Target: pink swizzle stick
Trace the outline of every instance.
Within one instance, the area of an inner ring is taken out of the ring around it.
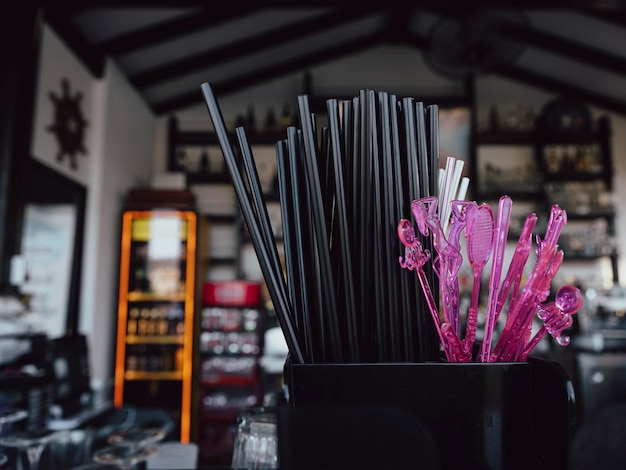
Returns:
[[[563,259],[563,251],[557,251],[557,241],[563,227],[567,222],[567,213],[557,205],[552,205],[550,217],[543,241],[537,235],[537,261],[521,293],[519,298],[509,310],[510,320],[508,320],[494,350],[494,354],[499,361],[507,361],[514,357],[521,344],[525,344],[525,338],[530,335],[530,329],[534,312],[538,304],[546,299],[549,294],[551,280],[559,269]]]
[[[405,248],[405,256],[399,258],[400,264],[403,268],[416,271],[431,314],[434,324],[448,361],[453,362],[468,362],[469,358],[464,354],[462,346],[456,335],[452,332],[449,323],[442,324],[438,310],[437,305],[427,280],[422,266],[430,259],[430,255],[427,250],[422,250],[422,246],[415,236],[415,233],[411,222],[406,219],[402,219],[399,223],[397,229],[399,237]]]
[[[448,240],[449,244],[459,253],[459,256],[453,256],[449,261],[449,265],[446,280],[451,297],[457,301],[452,304],[453,310],[451,316],[456,319],[459,319],[459,290],[458,275],[462,262],[462,257],[460,254],[460,235],[466,227],[473,211],[478,207],[476,202],[472,201],[459,200],[455,200],[450,203],[451,208],[452,220],[449,231]],[[454,332],[459,336],[459,331]],[[457,328],[459,327],[457,320]]]
[[[495,347],[493,354],[498,362],[508,362],[513,360],[526,343],[527,337],[529,337],[533,315],[538,305],[546,299],[549,294],[550,282],[560,267],[563,259],[563,250],[559,251],[555,254],[547,249],[542,252],[521,293],[510,314],[515,315],[511,325],[506,326]]]
[[[466,230],[467,247],[468,260],[473,270],[473,280],[471,304],[468,310],[466,330],[466,334],[464,340],[464,350],[471,353],[476,335],[476,329],[478,318],[478,305],[482,271],[488,260],[491,255],[494,243],[494,216],[491,208],[488,204],[484,203],[474,208],[468,207],[470,211],[467,216],[468,220]]]
[[[555,301],[539,307],[537,314],[539,318],[543,321],[543,325],[525,347],[519,356],[518,361],[525,361],[528,355],[545,335],[547,333],[554,337],[558,344],[562,346],[568,345],[570,341],[570,337],[562,337],[562,332],[573,325],[573,320],[572,315],[576,313],[582,308],[583,302],[583,298],[579,289],[571,285],[565,285],[559,289],[555,297]]]
[[[458,272],[462,264],[462,256],[459,250],[447,241],[440,223],[437,213],[437,197],[430,196],[415,200],[411,204],[411,209],[420,231],[425,237],[431,232],[433,239],[433,244],[438,255],[434,263],[435,271],[439,278],[440,290],[443,303],[444,320],[450,324],[454,332],[458,337],[458,297],[454,296],[454,286],[458,278]]]
[[[500,285],[502,266],[504,262],[504,254],[506,245],[512,205],[512,199],[508,196],[502,196],[499,201],[495,238],[494,252],[492,262],[492,267],[489,280],[489,291],[487,308],[485,320],[484,337],[481,345],[480,358],[480,362],[491,362],[491,346],[493,331],[495,327],[496,308]]]
[[[536,226],[537,216],[534,212],[527,216],[506,274],[499,295],[496,310],[496,316],[499,316],[508,295],[511,291],[511,298],[509,304],[510,310],[515,302],[519,294],[518,290],[524,267],[527,261],[532,248],[532,232]],[[510,323],[511,317],[507,316],[507,323]]]

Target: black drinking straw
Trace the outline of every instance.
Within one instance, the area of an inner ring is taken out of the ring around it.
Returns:
[[[439,132],[439,110],[438,105],[434,104],[426,106],[426,124],[428,135],[428,152],[430,156],[429,160],[431,165],[429,174],[430,178],[430,195],[439,196],[438,179],[439,161],[440,157]]]
[[[350,250],[350,237],[348,225],[348,218],[346,212],[346,201],[343,182],[344,178],[339,121],[338,104],[336,99],[329,99],[327,103],[331,151],[334,173],[337,222],[337,230],[339,237],[339,243],[342,279],[343,283],[341,291],[345,299],[348,339],[348,343],[351,359],[355,362],[359,362],[359,351],[357,327],[354,286]]]
[[[342,107],[341,124],[342,134],[343,152],[342,152],[344,168],[344,179],[343,183],[346,200],[346,208],[352,208],[352,180],[349,176],[352,167],[353,153],[353,116],[351,100],[344,100],[342,103]]]
[[[302,281],[295,287],[298,294],[298,301],[297,305],[301,310],[300,314],[303,319],[303,335],[305,339],[305,348],[307,356],[311,362],[315,362],[317,358],[313,350],[320,351],[320,348],[314,348],[314,338],[312,332],[312,324],[311,312],[315,311],[310,293],[315,292],[311,275],[311,270],[307,268],[312,255],[305,247],[314,246],[310,237],[311,232],[307,198],[303,188],[301,187],[300,182],[305,180],[301,147],[301,134],[294,126],[287,127],[287,143],[289,166],[289,178],[291,192],[284,201],[291,201],[293,222],[293,231],[295,246],[296,266],[298,273],[298,278]],[[323,342],[323,335],[315,339]]]
[[[358,225],[357,229],[359,249],[358,257],[360,278],[360,285],[362,304],[361,311],[364,317],[365,334],[369,336],[368,341],[373,342],[377,362],[386,359],[386,349],[383,319],[380,314],[380,295],[377,289],[378,285],[372,284],[372,280],[376,275],[378,252],[376,248],[374,225],[373,176],[372,162],[373,158],[372,117],[371,103],[369,97],[369,90],[361,89],[359,95],[360,113],[360,150],[358,170],[360,175],[359,184],[359,199],[355,202],[359,210]]]
[[[353,258],[358,264],[358,258],[360,246],[358,236],[359,223],[361,210],[356,210],[360,205],[359,201],[360,195],[360,159],[361,137],[361,116],[360,101],[359,97],[354,97],[352,101],[353,130],[352,137],[352,179],[351,204],[353,217],[352,218],[351,232],[353,235]]]
[[[397,261],[397,254],[398,239],[396,227],[399,221],[396,217],[393,181],[393,160],[391,122],[388,92],[379,92],[378,97],[380,113],[381,146],[382,156],[380,167],[382,175],[382,204],[383,214],[381,227],[384,250],[384,273],[383,278],[386,283],[387,296],[390,319],[390,328],[394,337],[390,343],[397,345],[397,351],[394,356],[406,360],[411,356],[409,349],[412,339],[409,331],[404,328],[403,315],[409,315],[400,309],[398,286],[398,279],[400,272],[400,267]]]
[[[299,344],[302,344],[305,351],[305,358],[309,363],[313,360],[309,352],[310,339],[308,333],[307,322],[304,317],[305,311],[303,303],[301,290],[305,282],[301,275],[295,237],[295,230],[297,226],[294,221],[295,217],[294,200],[292,193],[291,183],[289,179],[290,169],[289,159],[287,153],[287,144],[286,140],[276,142],[278,178],[281,213],[281,220],[283,227],[283,240],[285,252],[285,266],[288,290],[294,311],[294,317],[296,325],[296,330],[299,336]]]
[[[430,164],[427,149],[427,142],[429,141],[429,137],[427,134],[426,128],[424,103],[420,101],[415,104],[416,108],[415,113],[417,137],[417,143],[418,157],[417,161],[419,170],[419,178],[420,192],[423,197],[431,195],[430,189],[429,168]]]
[[[250,191],[255,210],[256,218],[260,223],[261,233],[265,244],[272,258],[271,266],[276,270],[275,275],[277,278],[282,275],[282,271],[280,259],[277,248],[276,242],[271,225],[266,205],[252,151],[248,141],[243,127],[236,127],[236,135],[238,140]],[[279,287],[283,290],[283,296],[287,295],[285,284],[281,282]]]
[[[415,107],[414,99],[406,96],[403,100],[404,124],[404,130],[406,138],[408,179],[410,200],[420,199],[423,195],[421,190],[419,172],[418,160],[419,158],[418,139],[416,130]]]
[[[325,315],[328,320],[329,339],[335,361],[341,362],[343,358],[341,347],[341,339],[339,333],[339,323],[333,277],[330,259],[327,231],[325,222],[317,160],[315,135],[307,95],[298,96],[300,118],[304,141],[305,158],[308,185],[310,193],[313,212],[311,215],[315,231],[314,235],[316,243],[318,259],[320,266],[321,288],[320,292],[323,308],[319,313],[320,317]]]
[[[351,182],[350,211],[352,215],[350,219],[350,230],[352,241],[351,248],[354,271],[356,277],[355,281],[357,294],[355,300],[355,307],[360,316],[360,327],[359,331],[361,348],[363,353],[368,353],[370,349],[370,342],[368,326],[369,309],[363,307],[368,304],[365,302],[362,281],[363,275],[362,271],[364,262],[360,259],[361,253],[362,234],[360,232],[360,220],[363,215],[363,205],[360,199],[360,183],[361,177],[360,173],[361,161],[361,136],[362,132],[361,117],[362,112],[360,99],[358,96],[352,98],[352,134],[351,139],[352,143],[351,160]]]
[[[430,136],[427,131],[426,120],[426,113],[423,102],[420,101],[415,103],[415,114],[417,137],[418,160],[420,193],[422,198],[433,195],[431,191],[431,166],[430,157],[428,151]],[[431,332],[435,329],[431,319],[426,314],[426,310],[427,306],[422,302],[422,310],[424,319],[422,333],[422,349],[426,355],[432,348]],[[436,286],[437,281],[434,270],[432,268],[432,262],[423,267],[430,286]],[[423,242],[424,248],[434,255],[433,236],[423,238]],[[433,294],[433,297],[438,296],[439,289],[434,289],[437,294]]]
[[[311,219],[313,216],[310,191],[307,181],[306,168],[306,159],[302,131],[290,126],[287,130],[287,140],[289,152],[290,166],[292,173],[291,177],[294,201],[297,202],[297,217],[296,236],[299,256],[298,265],[304,284],[302,290],[302,304],[305,309],[304,318],[308,333],[310,354],[314,362],[326,363],[329,352],[326,347],[327,341],[327,336],[321,296],[321,282],[319,274],[319,262],[317,252],[317,243],[315,239],[315,230]]]
[[[321,136],[320,147],[318,155],[322,155],[318,160],[318,170],[321,177],[322,199],[325,210],[326,224],[329,237],[332,231],[332,209],[334,193],[331,158],[329,142],[329,131],[327,127],[323,127],[321,130]]]
[[[380,154],[378,120],[378,110],[375,91],[369,89],[367,93],[368,105],[368,116],[371,145],[371,150],[368,154],[369,160],[367,164],[371,172],[370,180],[371,190],[367,192],[371,195],[371,207],[370,244],[373,261],[373,271],[370,272],[369,281],[372,285],[372,290],[375,295],[377,333],[380,344],[379,350],[381,354],[378,360],[385,361],[398,361],[398,342],[389,340],[390,336],[394,332],[392,319],[393,315],[389,308],[388,298],[390,294],[387,288],[385,276],[385,248],[381,231],[383,226],[383,213],[384,207],[382,193],[382,183],[380,167]]]
[[[406,193],[405,170],[402,164],[403,157],[398,120],[399,108],[399,103],[396,95],[389,95],[390,132],[393,156],[393,182],[395,198],[394,229],[402,218],[412,220]],[[410,289],[411,283],[405,272],[401,269],[397,260],[399,256],[404,256],[402,245],[398,244],[400,249],[393,254],[393,259],[396,264],[396,271],[399,275],[400,297],[399,307],[402,311],[404,338],[405,336],[405,352],[407,361],[415,360],[415,343],[419,343],[419,338],[412,318],[417,307],[414,303],[415,298],[411,293]]]
[[[291,358],[294,363],[304,363],[304,358],[297,337],[288,300],[283,294],[284,290],[280,286],[284,280],[282,274],[278,280],[275,274],[276,270],[271,267],[271,257],[263,240],[247,191],[230,142],[221,111],[209,83],[205,82],[201,85],[201,91],[221,147],[246,224],[251,234],[251,239],[261,267],[276,313],[288,347]]]
[[[287,281],[287,288],[291,302],[295,312],[294,317],[296,321],[296,327],[300,333],[302,330],[302,323],[299,318],[299,311],[296,304],[297,300],[296,286],[300,284],[295,267],[295,243],[293,239],[293,207],[291,203],[291,197],[290,183],[287,176],[289,173],[289,162],[286,155],[287,151],[287,145],[286,140],[278,140],[275,145],[276,154],[278,186],[281,214],[281,223],[283,226],[283,241],[285,256],[285,273]]]
[[[430,165],[430,194],[439,197],[439,190],[438,173],[440,164],[439,125],[439,107],[435,103],[426,107],[426,123],[428,135],[428,145]],[[425,342],[427,358],[434,360],[438,359],[439,351],[439,341],[437,332],[435,326],[432,322],[428,322],[427,331],[424,332],[423,337]],[[427,268],[427,275],[431,280],[431,285],[435,285],[435,273],[431,263]],[[439,304],[439,289],[433,289],[433,296],[437,304]],[[432,239],[429,246],[432,254]]]
[[[414,99],[406,96],[403,101],[404,124],[406,143],[406,151],[409,195],[409,202],[424,197],[420,183],[419,168],[419,147],[415,114],[416,108]],[[419,339],[420,356],[423,358],[428,355],[427,332],[431,330],[429,327],[432,320],[429,316],[425,299],[418,285],[417,276],[413,276],[413,291],[416,297],[415,302],[416,306],[417,324]],[[420,234],[420,239],[424,247],[428,247],[431,239]],[[432,250],[430,255],[433,256]]]

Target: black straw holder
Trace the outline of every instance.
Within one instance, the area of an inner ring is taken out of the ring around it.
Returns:
[[[278,425],[280,470],[318,468],[386,468],[473,469],[511,470],[518,469],[566,469],[568,443],[574,426],[575,410],[573,386],[563,368],[557,363],[531,358],[528,362],[510,363],[446,363],[292,364],[288,359],[283,372],[288,403],[280,407]],[[420,466],[427,461],[430,466]]]

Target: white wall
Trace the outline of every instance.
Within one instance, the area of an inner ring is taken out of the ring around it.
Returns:
[[[127,81],[114,62],[107,61],[106,72],[101,84],[102,123],[100,148],[101,156],[94,170],[94,180],[89,196],[87,212],[88,224],[84,254],[80,330],[89,335],[92,364],[92,375],[96,381],[106,381],[112,377],[113,371],[118,282],[119,248],[122,209],[126,191],[131,187],[149,185],[153,169],[155,118],[146,104]]]
[[[105,76],[99,80],[94,79],[51,29],[45,27],[43,38],[40,86],[35,120],[34,155],[85,186],[87,193],[87,200],[80,299],[79,331],[87,335],[90,354],[92,375],[96,384],[108,382],[113,375],[114,346],[117,306],[117,293],[119,246],[122,207],[125,194],[130,187],[149,184],[153,171],[155,132],[155,117],[143,100],[128,82],[114,62],[108,61],[105,68]],[[86,132],[87,156],[79,156],[79,171],[74,174],[65,166],[54,161],[56,145],[45,130],[51,119],[51,108],[47,95],[47,90],[59,88],[59,77],[70,77],[72,83],[82,91],[85,109],[89,123]]]

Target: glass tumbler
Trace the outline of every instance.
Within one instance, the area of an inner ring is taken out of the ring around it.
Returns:
[[[278,469],[278,451],[277,434],[276,413],[266,408],[253,408],[240,413],[238,418],[234,441],[233,454],[231,466],[233,470],[240,469]]]

